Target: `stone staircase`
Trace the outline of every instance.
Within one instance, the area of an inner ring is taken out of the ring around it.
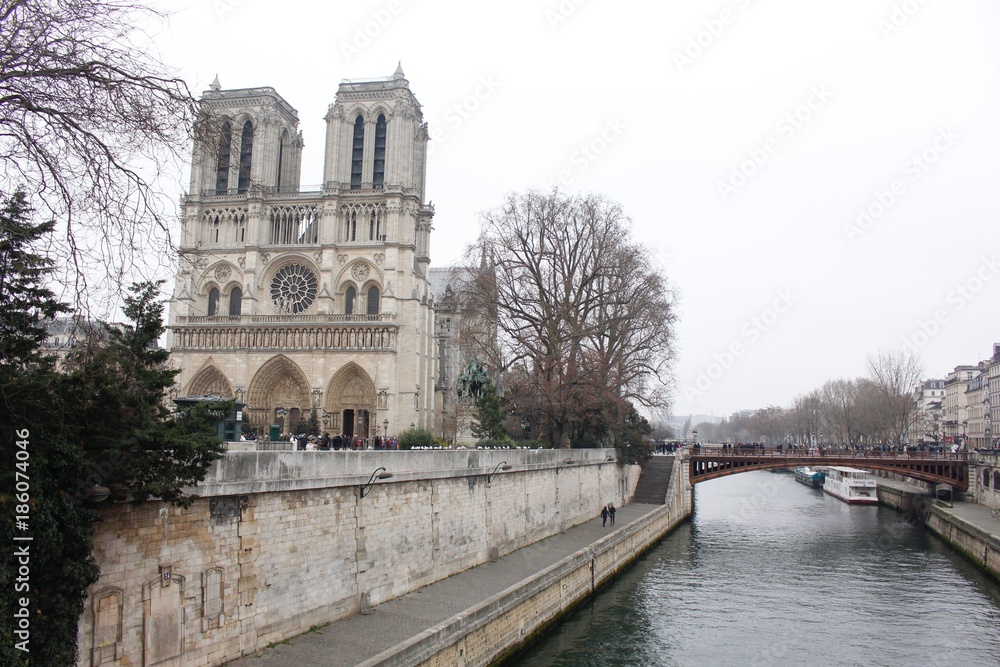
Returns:
[[[632,502],[635,503],[665,505],[665,499],[675,460],[674,456],[652,456],[644,465],[638,482]]]

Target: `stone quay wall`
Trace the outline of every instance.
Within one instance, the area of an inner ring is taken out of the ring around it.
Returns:
[[[201,497],[185,510],[159,502],[108,505],[99,509],[103,520],[96,525],[95,556],[101,568],[99,580],[91,587],[78,627],[78,667],[95,665],[211,667],[401,595],[589,520],[603,503],[623,504],[632,496],[640,468],[605,461],[615,450],[506,450],[311,452],[228,452],[195,490]],[[378,468],[386,468],[393,478],[376,480],[362,499],[360,489]],[[503,462],[512,467],[486,479]]]
[[[945,511],[935,505],[931,505],[925,526],[954,548],[961,552],[970,560],[987,571],[1000,582],[1000,536],[990,534],[960,517]]]
[[[1000,510],[1000,450],[991,450],[993,451],[976,453],[970,457],[970,483],[969,494],[974,501],[995,510]]]
[[[657,507],[644,516],[533,576],[487,600],[445,621],[436,627],[365,661],[358,667],[400,667],[412,665],[477,667],[493,664],[510,656],[526,646],[595,593],[678,525],[691,516],[693,498],[686,462],[678,460],[674,466],[665,505]]]

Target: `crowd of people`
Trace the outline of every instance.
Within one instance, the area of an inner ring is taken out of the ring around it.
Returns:
[[[394,437],[388,437],[376,436],[372,438],[365,438],[358,436],[346,436],[338,433],[332,437],[328,432],[320,436],[301,434],[282,433],[279,437],[279,442],[291,442],[296,451],[311,451],[370,450],[398,450],[398,439]],[[240,438],[245,441],[255,441],[259,443],[268,443],[271,439],[265,434],[252,432]]]

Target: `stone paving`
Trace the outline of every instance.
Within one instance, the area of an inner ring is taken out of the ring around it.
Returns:
[[[377,654],[440,624],[448,618],[480,603],[603,538],[613,530],[622,528],[660,506],[654,505],[632,504],[617,508],[615,528],[602,526],[599,517],[502,557],[496,562],[486,563],[377,606],[369,615],[357,614],[246,657],[226,663],[227,667],[346,667],[356,665]]]

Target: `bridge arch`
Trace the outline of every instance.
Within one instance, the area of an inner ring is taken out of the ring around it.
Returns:
[[[801,466],[844,466],[890,472],[932,483],[947,484],[958,490],[967,491],[969,484],[967,459],[965,453],[937,452],[879,452],[827,451],[822,454],[817,452],[768,450],[760,451],[729,450],[721,448],[702,448],[691,452],[689,460],[689,477],[692,484],[738,473],[779,468],[793,468]]]

